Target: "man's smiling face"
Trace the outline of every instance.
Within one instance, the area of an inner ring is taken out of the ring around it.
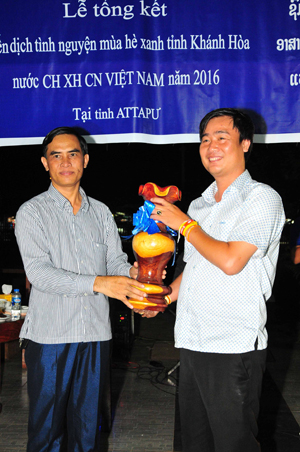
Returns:
[[[200,155],[202,163],[207,170],[215,179],[228,177],[230,179],[235,180],[245,169],[245,162],[244,153],[248,151],[250,144],[250,140],[244,140],[240,143],[240,134],[238,129],[233,127],[233,121],[231,117],[227,116],[221,116],[210,119],[205,129],[201,140],[200,149]]]

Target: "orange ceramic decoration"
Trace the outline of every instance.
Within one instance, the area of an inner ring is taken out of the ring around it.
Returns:
[[[157,311],[164,311],[167,306],[164,297],[173,291],[170,287],[164,285],[162,275],[167,264],[175,251],[175,241],[171,234],[167,232],[165,225],[161,222],[156,224],[162,232],[157,232],[150,234],[146,231],[141,231],[134,236],[132,244],[134,254],[138,264],[138,275],[137,280],[145,285],[145,288],[141,290],[147,293],[147,297],[142,301],[133,299],[129,299],[130,303],[137,309],[145,309]],[[153,183],[148,183],[139,187],[139,195],[143,196],[144,200],[150,201],[154,197],[160,197],[165,199],[169,202],[173,203],[181,199],[181,192],[176,186],[170,186],[162,188]]]
[[[149,182],[144,185],[139,186],[139,196],[143,196],[144,200],[151,200],[151,198],[158,197],[164,198],[167,202],[173,203],[181,200],[182,193],[181,192],[177,187],[172,185],[170,186],[164,187],[162,188],[155,184],[150,182]]]

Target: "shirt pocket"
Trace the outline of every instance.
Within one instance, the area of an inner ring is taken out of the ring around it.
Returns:
[[[106,262],[107,250],[107,245],[98,242],[92,241],[92,248],[93,258],[94,268],[95,274],[102,276],[105,276],[107,273],[107,266]]]
[[[217,222],[211,230],[211,234],[215,239],[227,242],[234,227],[235,221],[235,220],[227,220],[222,221],[222,220]]]

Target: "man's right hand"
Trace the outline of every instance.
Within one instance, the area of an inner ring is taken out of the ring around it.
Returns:
[[[161,311],[153,311],[145,309],[143,310],[134,309],[134,312],[141,315],[142,317],[151,318],[155,317]]]
[[[94,286],[93,288],[94,292],[102,293],[108,297],[115,298],[123,302],[127,306],[131,309],[133,309],[133,307],[128,300],[127,297],[135,299],[141,301],[146,297],[146,293],[139,291],[137,287],[142,289],[144,285],[138,281],[124,276],[97,276],[94,282]]]

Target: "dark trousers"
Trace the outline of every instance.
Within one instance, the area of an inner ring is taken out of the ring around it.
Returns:
[[[28,439],[27,452],[93,452],[98,451],[100,417],[102,389],[105,384],[106,374],[109,363],[109,347],[110,341],[85,343],[57,344],[50,345],[40,344],[30,341],[27,347],[25,356],[28,373],[29,412],[28,431]]]
[[[256,351],[240,354],[222,354],[198,352],[182,349],[180,359],[179,404],[182,436],[183,452],[260,452],[260,446],[256,439],[258,431],[257,422],[262,381],[266,360],[266,350]]]

